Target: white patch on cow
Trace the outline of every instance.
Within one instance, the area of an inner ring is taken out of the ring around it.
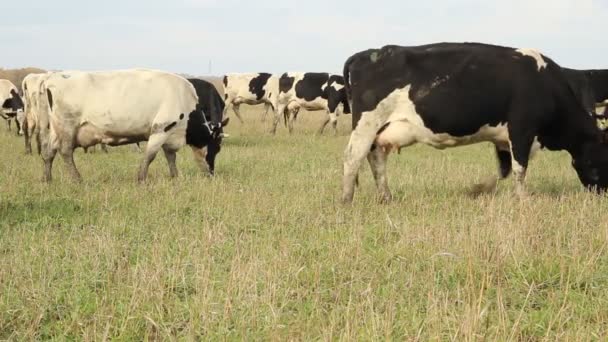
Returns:
[[[337,91],[342,90],[340,89],[344,88],[344,85],[340,84],[336,82],[335,81],[332,85],[333,88]]]
[[[542,69],[547,67],[547,63],[544,59],[542,55],[538,50],[525,48],[520,49],[515,50],[522,55],[526,56],[531,57],[535,60],[537,64],[538,70],[539,71]]]
[[[462,136],[455,136],[445,133],[435,133],[425,126],[421,117],[416,111],[414,104],[409,97],[410,86],[409,85],[404,88],[396,90],[379,103],[375,111],[390,111],[384,130],[378,134],[374,143],[388,152],[412,145],[416,143],[422,143],[438,149],[467,145],[485,141],[493,142],[499,145],[503,145],[508,144],[508,131],[507,124],[500,124],[496,126],[485,125],[472,135]],[[368,115],[375,115],[371,113]]]

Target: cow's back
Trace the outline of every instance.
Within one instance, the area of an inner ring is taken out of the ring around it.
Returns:
[[[152,70],[120,70],[104,72],[79,72],[55,73],[46,80],[46,87],[50,93],[49,100],[53,113],[58,113],[63,119],[78,125],[88,123],[108,133],[116,135],[148,135],[156,122],[160,125],[172,120],[177,115],[183,114],[187,117],[196,108],[197,98],[194,88],[186,79],[173,74]],[[187,120],[182,120],[176,125],[185,127]]]

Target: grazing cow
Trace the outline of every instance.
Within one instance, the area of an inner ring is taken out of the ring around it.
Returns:
[[[277,125],[282,113],[290,133],[293,131],[293,123],[300,109],[303,108],[310,111],[324,110],[327,114],[327,117],[317,133],[322,134],[327,124],[331,122],[335,134],[337,134],[337,125],[338,107],[342,103],[345,115],[350,113],[350,107],[346,97],[346,93],[344,87],[344,80],[342,76],[325,73],[284,73],[279,80],[279,93],[274,124],[271,132],[275,134]]]
[[[238,119],[243,123],[243,120],[240,114],[240,105],[244,103],[250,105],[265,104],[265,111],[261,120],[264,121],[270,109],[276,111],[276,100],[278,93],[278,79],[274,76],[268,73],[256,73],[252,74],[226,74],[223,79],[225,102],[224,116],[228,113],[229,107],[233,109]]]
[[[169,165],[171,177],[177,177],[176,152],[185,144],[190,145],[200,168],[205,169],[203,158],[207,163],[209,172],[213,176],[215,158],[220,149],[224,127],[229,120],[216,121],[206,117],[201,111],[196,91],[190,82],[180,76],[159,71],[138,69],[101,72],[85,72],[55,73],[49,76],[43,83],[48,98],[50,126],[48,138],[42,134],[43,156],[45,164],[44,179],[50,182],[52,163],[58,149],[73,179],[80,180],[80,175],[73,161],[73,150],[77,147],[87,147],[102,143],[114,146],[147,141],[145,154],[139,170],[138,178],[141,183],[146,179],[149,165],[162,147]],[[206,156],[202,149],[207,146]]]
[[[573,158],[572,164],[581,181],[587,188],[603,191],[608,187],[608,146],[601,144],[601,134],[592,116],[574,94],[559,66],[552,60],[531,49],[518,49],[473,43],[442,43],[411,47],[391,46],[359,52],[345,62],[344,71],[347,92],[352,103],[354,129],[344,155],[343,202],[352,202],[357,174],[363,159],[367,157],[382,200],[387,201],[391,199],[386,176],[386,161],[389,153],[419,142],[441,149],[486,141],[494,143],[499,165],[499,178],[504,179],[513,171],[516,181],[516,194],[525,197],[524,180],[533,145],[551,150],[567,150]],[[495,180],[486,187],[494,188]]]
[[[11,120],[16,117],[19,113],[23,111],[24,104],[18,91],[14,84],[8,80],[0,79],[0,103],[2,106],[0,109],[0,116],[7,121],[7,125],[9,132],[11,129]],[[20,131],[19,124],[16,125]]]

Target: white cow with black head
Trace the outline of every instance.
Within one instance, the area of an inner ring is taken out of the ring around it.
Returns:
[[[223,134],[223,127],[227,125],[228,120],[213,119],[204,115],[199,105],[196,91],[190,82],[180,76],[160,71],[136,69],[98,72],[59,72],[51,74],[42,85],[46,92],[49,110],[48,125],[44,121],[44,114],[40,120],[43,157],[45,166],[43,179],[50,181],[53,160],[57,152],[61,154],[72,177],[77,180],[81,178],[73,159],[73,152],[76,147],[88,147],[101,143],[114,146],[147,141],[146,148],[138,176],[140,183],[147,178],[148,168],[158,152],[162,149],[169,164],[171,178],[177,176],[176,159],[176,151],[185,144],[189,144],[201,169],[207,169],[213,176],[216,156],[219,153]]]

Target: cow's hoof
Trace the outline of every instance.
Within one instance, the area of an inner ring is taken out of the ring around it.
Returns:
[[[384,193],[386,194],[380,194],[379,198],[379,202],[382,204],[388,204],[392,202],[393,201],[393,197],[392,194],[388,193]]]
[[[488,178],[481,182],[473,185],[469,192],[469,195],[473,197],[477,197],[483,194],[486,194],[495,192],[497,188],[497,181],[496,177],[488,177]]]

